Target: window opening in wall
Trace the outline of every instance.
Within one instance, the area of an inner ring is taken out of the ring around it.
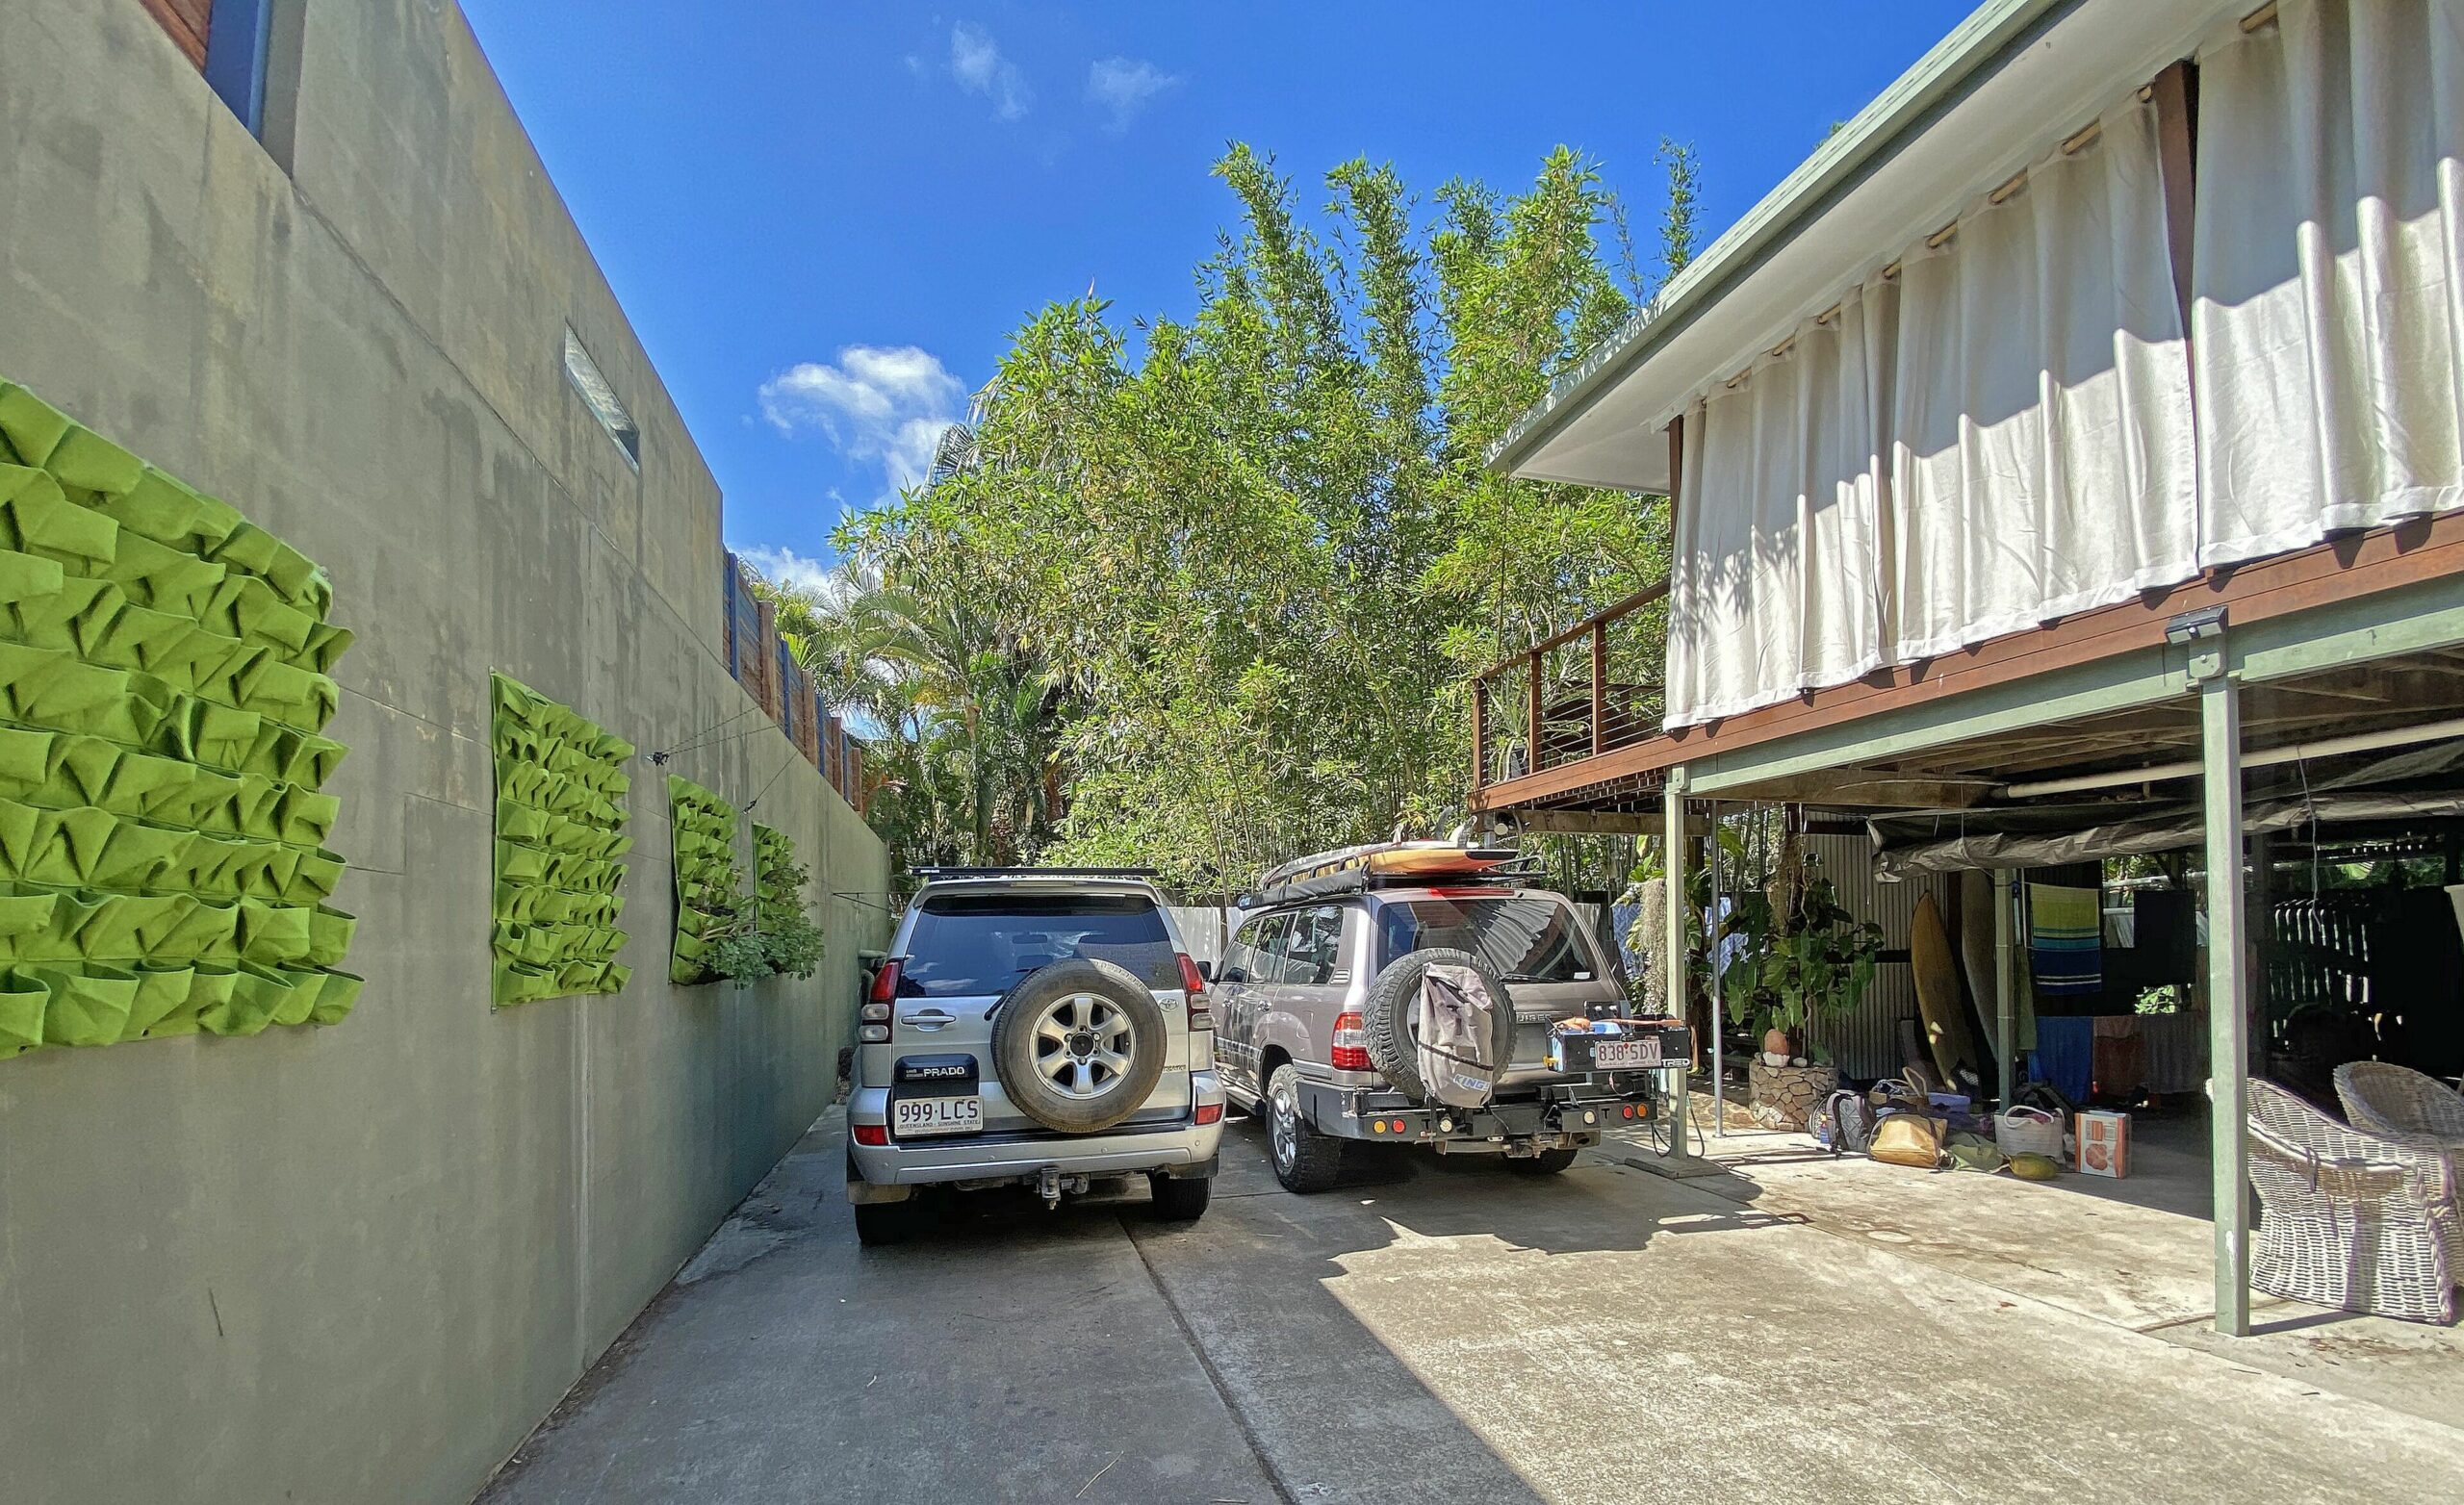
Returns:
[[[203,72],[207,83],[254,136],[264,136],[267,86],[275,0],[202,0],[195,8],[210,16],[210,26],[204,28]]]
[[[577,335],[568,326],[564,341],[564,364],[571,383],[633,469],[639,470],[640,441],[638,426],[619,400]]]

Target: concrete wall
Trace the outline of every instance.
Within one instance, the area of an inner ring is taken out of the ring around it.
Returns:
[[[749,706],[721,659],[720,495],[453,6],[444,0],[306,0],[291,173],[233,118],[134,0],[0,0],[0,370],[167,469],[230,500],[325,565],[358,646],[341,663],[342,816],[332,843],[353,865],[334,903],[363,918],[347,967],[370,978],[357,1012],[335,1028],[37,1053],[0,1066],[0,1495],[30,1501],[465,1500],[829,1099],[854,1003],[857,950],[884,937],[885,850],[771,727],[681,755],[677,769],[783,827],[810,863],[832,947],[822,978],[740,991],[664,982],[672,909],[663,774],[636,761],[626,915],[629,992],[491,1012],[489,670],[506,671],[649,749],[674,746]],[[637,476],[564,380],[560,343],[570,321],[643,429]]]

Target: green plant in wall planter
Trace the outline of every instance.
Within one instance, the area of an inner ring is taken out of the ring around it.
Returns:
[[[271,1026],[337,1022],[353,1008],[362,980],[341,970],[356,922],[328,906],[343,861],[324,848],[339,804],[321,790],[346,750],[321,732],[340,701],[330,671],[352,638],[330,622],[331,583],[311,561],[219,500],[203,496],[51,408],[24,389],[0,382],[0,1059],[42,1047],[90,1046],[183,1033],[254,1034]]]
[[[680,777],[671,776],[668,781],[672,811],[672,845],[675,879],[676,921],[672,948],[671,982],[689,985],[720,981],[725,975],[712,967],[713,951],[722,946],[744,914],[741,876],[735,858],[738,814],[733,805],[707,790]]]
[[[500,1007],[556,997],[618,992],[629,982],[630,969],[615,959],[628,936],[617,925],[624,903],[618,892],[632,839],[624,833],[629,781],[623,766],[634,753],[632,745],[506,676],[491,676],[496,795],[495,888],[492,998]]]
[[[779,974],[809,979],[817,969],[826,950],[823,934],[808,915],[802,899],[808,881],[808,870],[796,861],[791,838],[773,828],[755,822],[756,881],[751,914],[722,933],[710,953],[709,965],[716,974],[744,984]]]

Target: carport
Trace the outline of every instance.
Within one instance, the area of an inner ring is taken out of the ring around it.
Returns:
[[[1545,829],[1683,831],[1706,802],[1789,802],[1884,817],[1924,864],[2002,868],[1993,840],[2068,830],[2094,853],[2194,840],[2203,885],[2217,1327],[2248,1331],[2247,1118],[2253,1004],[2250,843],[2282,831],[2436,829],[2464,789],[2441,753],[2464,713],[2464,251],[2436,208],[2464,168],[2464,118],[2428,79],[2464,71],[2464,37],[2431,0],[2352,7],[2324,0],[1995,0],[1852,120],[1507,436],[1490,459],[1508,473],[1671,497],[1675,546],[1667,599],[1632,601],[1552,638],[1476,682],[1474,807]],[[1668,971],[1684,972],[1683,840],[1671,842]],[[1663,626],[1665,665],[1635,647]],[[2008,966],[1995,1008],[2011,1040]]]

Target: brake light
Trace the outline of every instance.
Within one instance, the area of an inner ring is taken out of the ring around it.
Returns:
[[[1337,1070],[1371,1071],[1373,1067],[1365,1045],[1366,1033],[1363,1016],[1357,1012],[1347,1011],[1337,1014],[1331,1037],[1330,1063]]]
[[[900,976],[901,964],[897,958],[885,960],[875,975],[869,996],[869,1002],[886,1006],[895,999]]]
[[[852,1132],[856,1142],[868,1147],[886,1147],[888,1142],[887,1125],[882,1124],[860,1124],[852,1125]]]
[[[1187,953],[1178,953],[1176,958],[1187,1001],[1188,1026],[1191,1030],[1212,1030],[1211,1007],[1205,993],[1205,981],[1194,959]]]
[[[1220,1121],[1225,1110],[1221,1103],[1198,1105],[1195,1115],[1195,1123],[1199,1126],[1213,1125]]]

